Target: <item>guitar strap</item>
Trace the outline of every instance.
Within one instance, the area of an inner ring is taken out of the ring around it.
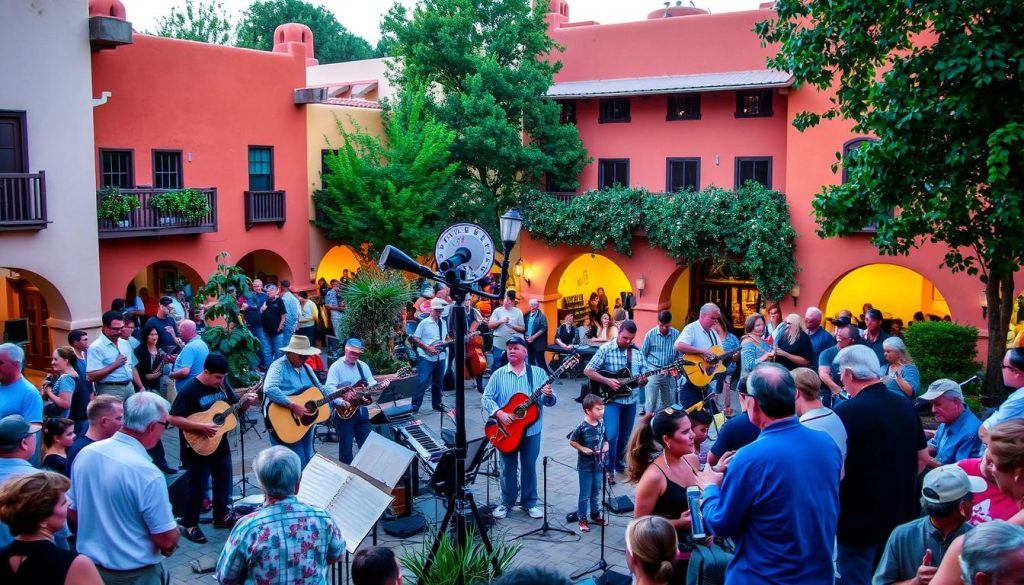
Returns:
[[[626,359],[627,368],[632,376],[633,371],[632,370],[632,345],[627,347],[626,352]]]
[[[361,361],[357,360],[357,368],[359,371],[362,378],[367,384],[371,385],[375,382],[369,374],[369,372],[364,369],[364,365]]]

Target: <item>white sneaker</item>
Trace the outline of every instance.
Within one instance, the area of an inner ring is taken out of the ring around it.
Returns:
[[[543,517],[543,511],[539,506],[535,506],[528,509],[527,511],[530,517],[535,519],[539,519]]]
[[[502,505],[498,505],[492,512],[492,517],[498,519],[502,519],[506,517],[508,512],[506,506]]]

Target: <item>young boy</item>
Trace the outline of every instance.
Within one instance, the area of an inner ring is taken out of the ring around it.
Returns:
[[[576,428],[567,435],[571,446],[579,452],[577,466],[579,482],[578,515],[580,532],[589,532],[588,507],[590,511],[590,521],[597,525],[602,525],[606,523],[601,515],[600,500],[601,483],[603,479],[601,462],[602,456],[608,449],[603,421],[605,407],[601,397],[589,393],[583,400],[584,419]]]
[[[706,411],[702,410],[698,410],[688,414],[694,435],[694,448],[698,456],[701,465],[706,464],[711,445],[711,441],[707,441],[709,428],[713,421],[712,415]]]

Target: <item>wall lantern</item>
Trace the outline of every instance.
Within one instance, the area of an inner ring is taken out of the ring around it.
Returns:
[[[636,288],[638,293],[638,297],[642,298],[644,291],[646,287],[646,277],[642,274],[636,279]]]
[[[514,273],[516,277],[525,280],[528,286],[531,285],[531,281],[525,274],[525,270],[524,265],[521,258],[519,258],[514,266]]]
[[[801,289],[799,283],[794,283],[791,289],[790,293],[793,299],[794,306],[796,306],[798,302],[798,299],[801,293]]]
[[[980,292],[980,304],[982,309],[982,313],[983,319],[987,319],[988,305],[987,295],[985,291]]]

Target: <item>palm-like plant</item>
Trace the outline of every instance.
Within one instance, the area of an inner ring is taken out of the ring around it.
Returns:
[[[393,373],[401,364],[392,358],[389,344],[395,333],[401,309],[415,297],[412,286],[399,272],[391,270],[380,271],[375,265],[361,269],[342,291],[345,308],[343,327],[346,334],[360,337],[367,349],[363,358],[376,373]]]
[[[401,556],[402,566],[410,571],[415,577],[418,585],[455,585],[461,572],[464,582],[468,585],[489,584],[500,575],[492,571],[492,558],[497,559],[500,572],[504,572],[521,549],[520,543],[510,543],[499,537],[492,537],[493,555],[488,554],[483,544],[475,539],[472,528],[469,528],[465,547],[457,548],[453,539],[449,533],[441,534],[441,543],[428,573],[424,570],[435,535],[423,539],[420,549],[407,549]]]

